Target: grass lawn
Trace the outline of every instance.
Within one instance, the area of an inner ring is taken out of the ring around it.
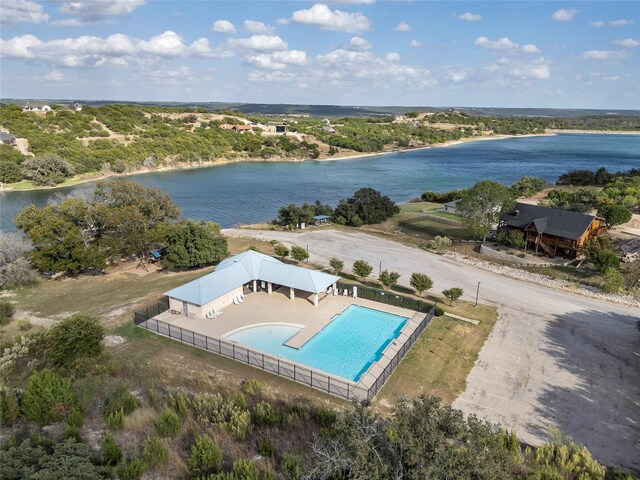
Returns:
[[[398,225],[403,228],[420,231],[434,235],[442,235],[457,239],[469,239],[472,237],[463,223],[455,224],[431,218],[426,218],[417,216],[419,217],[407,219],[402,219],[398,221]]]
[[[434,318],[394,372],[373,403],[384,407],[393,404],[395,397],[401,395],[412,397],[424,394],[439,396],[447,404],[452,402],[466,389],[466,380],[475,363],[478,355],[497,319],[497,309],[482,304],[477,307],[465,302],[456,302],[453,307],[441,305],[449,311],[481,322],[477,326],[445,316]]]
[[[400,205],[400,215],[404,214],[421,213],[424,211],[434,211],[442,207],[442,204],[430,202],[411,202],[409,203],[405,203]]]

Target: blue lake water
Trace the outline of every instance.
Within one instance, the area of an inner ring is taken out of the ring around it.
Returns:
[[[306,365],[349,380],[357,381],[373,362],[377,361],[386,347],[399,333],[408,318],[355,305],[351,305],[298,350],[284,345],[285,342],[299,331],[299,327],[282,325],[265,325],[245,329],[230,335],[225,339]]]
[[[640,135],[561,134],[553,136],[529,137],[475,142],[448,147],[411,151],[358,159],[327,161],[239,163],[215,167],[128,176],[129,180],[164,189],[181,208],[184,217],[215,221],[226,227],[241,223],[267,222],[276,217],[278,208],[289,203],[313,202],[317,199],[333,205],[359,188],[369,185],[398,201],[406,201],[428,190],[441,191],[469,187],[479,180],[490,179],[510,184],[523,175],[539,176],[553,183],[561,173],[573,169],[596,169],[603,166],[612,172],[640,167]],[[74,187],[44,191],[0,193],[0,228],[6,231],[15,230],[12,219],[24,206],[32,203],[41,206],[56,196],[72,194],[87,195],[94,186],[88,183]]]

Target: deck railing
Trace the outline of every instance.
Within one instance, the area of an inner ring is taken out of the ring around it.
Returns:
[[[373,384],[366,388],[357,383],[348,381],[276,356],[265,353],[225,340],[213,338],[169,323],[153,317],[169,309],[168,299],[165,298],[150,306],[134,313],[134,323],[138,326],[167,337],[249,365],[342,398],[348,400],[366,400],[371,401],[377,394],[432,319],[435,313],[435,305],[431,307],[404,344],[399,348],[394,356]]]

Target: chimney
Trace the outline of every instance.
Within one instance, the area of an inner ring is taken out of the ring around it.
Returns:
[[[517,209],[513,211],[512,214],[515,218],[518,218],[519,217],[519,213],[520,213],[518,209]]]

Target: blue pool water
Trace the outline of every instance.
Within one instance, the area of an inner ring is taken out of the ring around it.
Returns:
[[[408,318],[355,305],[351,305],[298,350],[284,345],[286,341],[301,330],[299,327],[283,325],[267,325],[244,329],[229,336],[225,339],[302,364],[350,380],[357,381],[373,362],[377,361],[388,344],[397,337]]]

